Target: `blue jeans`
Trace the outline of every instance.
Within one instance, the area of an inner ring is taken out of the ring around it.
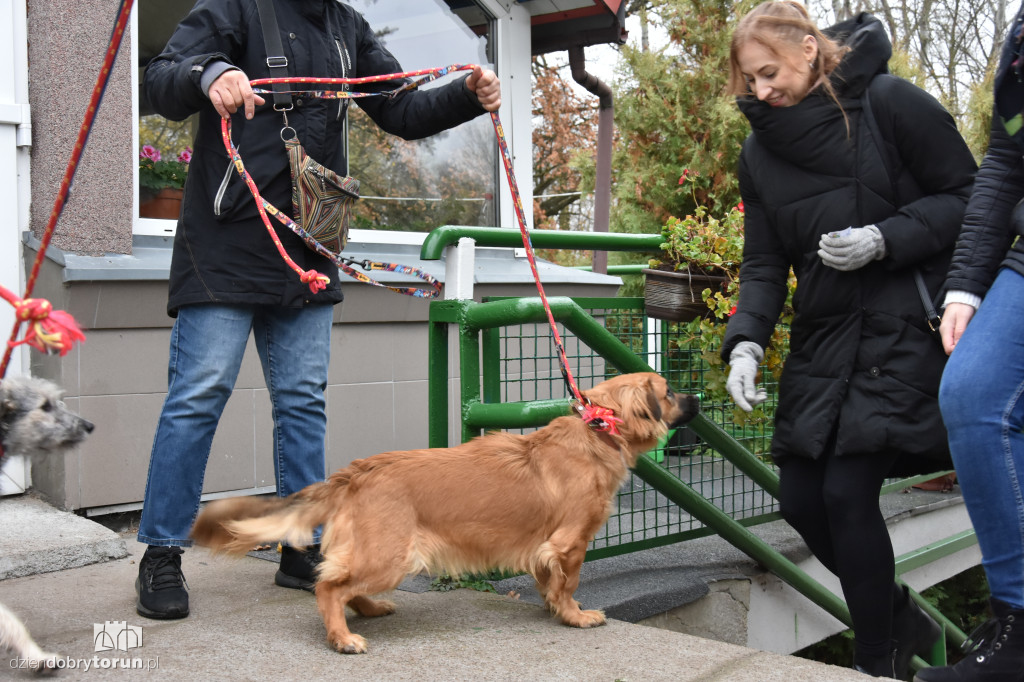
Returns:
[[[946,365],[940,389],[940,405],[949,436],[951,452],[966,506],[977,535],[992,596],[1018,609],[1024,608],[1024,415],[1024,278],[1011,270],[1002,268]]]
[[[333,306],[328,304],[295,309],[259,306],[201,304],[181,307],[172,330],[168,371],[168,389],[153,444],[138,541],[152,545],[190,546],[189,532],[197,514],[213,437],[224,407],[234,388],[249,335],[252,331],[272,404],[275,471],[278,495],[286,496],[325,478],[325,444],[326,424],[325,401]]]

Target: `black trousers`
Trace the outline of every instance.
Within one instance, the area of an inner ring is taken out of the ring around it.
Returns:
[[[800,534],[816,558],[839,578],[852,619],[858,656],[886,656],[890,651],[894,601],[901,593],[895,582],[894,550],[878,503],[881,486],[896,459],[896,454],[845,455],[838,457],[830,453],[816,460],[797,457],[786,458],[780,465],[780,506],[782,515]]]

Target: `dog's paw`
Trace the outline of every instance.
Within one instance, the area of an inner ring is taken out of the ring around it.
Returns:
[[[599,610],[583,610],[578,612],[564,615],[562,621],[567,625],[582,628],[588,628],[600,626],[606,624],[606,618],[604,612]]]
[[[58,655],[44,652],[39,656],[33,658],[31,662],[36,676],[39,677],[48,677],[57,674],[57,661]]]
[[[352,633],[346,633],[344,634],[328,635],[328,640],[331,646],[340,653],[347,654],[359,654],[366,653],[368,649],[366,640],[362,636]]]

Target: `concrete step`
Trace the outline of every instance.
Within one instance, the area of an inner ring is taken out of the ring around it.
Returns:
[[[793,653],[842,630],[846,627],[719,536],[713,536],[585,563],[576,597],[584,608],[603,609],[610,617],[779,653]],[[898,556],[972,527],[957,488],[952,494],[911,490],[885,495],[879,500]],[[841,598],[839,582],[811,554],[797,533],[785,522],[779,521],[752,527],[751,531]],[[975,545],[948,558],[900,576],[915,590],[922,590],[980,563],[980,553]],[[515,593],[529,603],[542,604],[530,576],[519,576],[493,583],[500,594]],[[659,514],[686,515],[677,508]],[[650,527],[667,525],[655,520]]]
[[[182,564],[190,588],[191,616],[179,621],[152,621],[136,615],[133,585],[144,546],[125,536],[131,556],[93,565],[0,581],[0,601],[19,614],[40,645],[61,655],[65,666],[57,679],[82,681],[140,679],[194,680],[199,679],[262,680],[317,679],[446,681],[597,680],[700,682],[863,682],[866,678],[851,670],[615,620],[600,628],[581,630],[560,625],[543,608],[506,596],[463,589],[445,592],[394,592],[397,613],[383,618],[349,617],[350,628],[369,639],[367,655],[343,656],[325,644],[325,632],[312,594],[273,585],[274,565],[258,558],[216,559],[203,550],[187,550]],[[141,646],[123,651],[97,651],[96,634],[128,630],[141,638]],[[11,668],[13,660],[0,655],[0,678],[30,679],[30,671]],[[151,672],[125,672],[119,665],[136,665]]]
[[[113,531],[97,523],[68,512],[60,511],[30,493],[0,499],[0,580],[61,570],[124,557],[128,554],[125,542]]]

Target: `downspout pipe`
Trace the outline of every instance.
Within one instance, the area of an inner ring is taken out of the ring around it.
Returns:
[[[583,45],[569,48],[569,64],[574,81],[599,98],[598,136],[595,181],[594,232],[609,232],[612,140],[614,107],[612,91],[610,87],[585,69],[585,55]],[[592,268],[594,272],[607,274],[607,252],[594,250]]]

